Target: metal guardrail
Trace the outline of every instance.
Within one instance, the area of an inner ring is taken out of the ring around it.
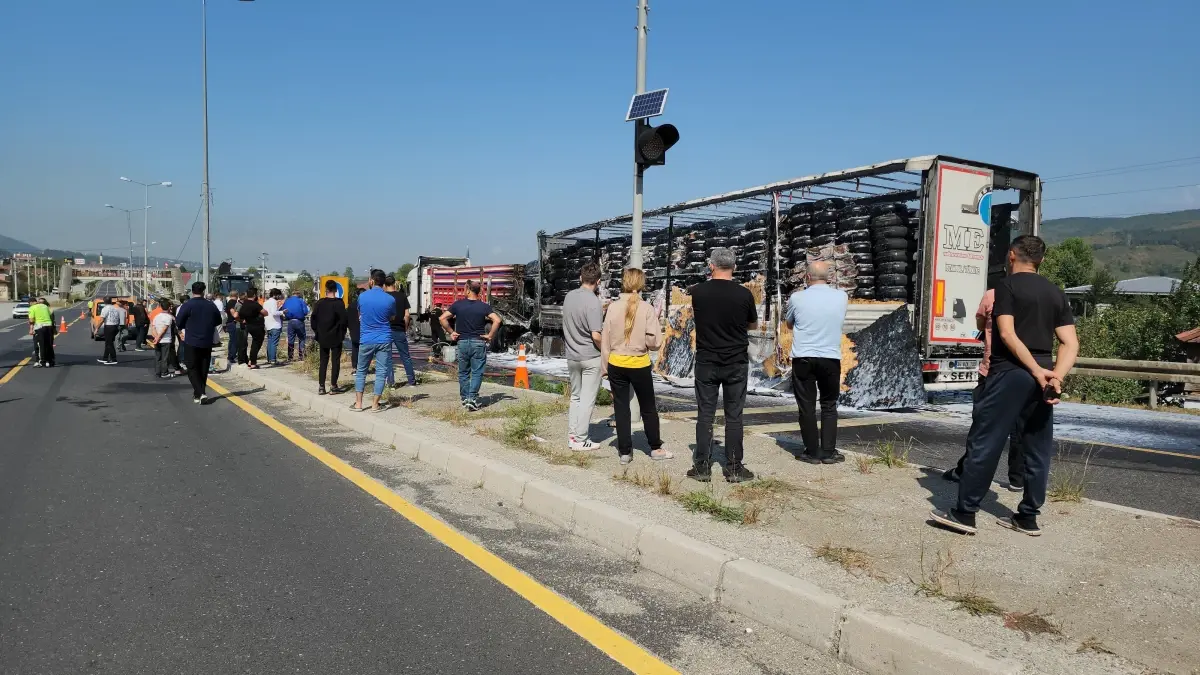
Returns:
[[[1200,384],[1200,363],[1186,363],[1090,358],[1078,358],[1071,374],[1076,375],[1141,380],[1149,381],[1149,404],[1151,408],[1157,407],[1158,389],[1158,382],[1174,382],[1194,384]]]

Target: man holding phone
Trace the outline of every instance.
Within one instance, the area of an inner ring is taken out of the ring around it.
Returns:
[[[1045,254],[1045,241],[1033,235],[1021,235],[1014,240],[1008,252],[1009,274],[996,285],[995,292],[989,372],[967,440],[967,452],[955,507],[946,511],[934,510],[931,515],[935,522],[961,533],[976,534],[976,512],[987,493],[1010,431],[1019,422],[1025,454],[1024,495],[1015,515],[997,521],[1001,525],[1033,537],[1042,534],[1036,520],[1045,501],[1053,443],[1053,406],[1057,404],[1063,380],[1073,367],[1078,353],[1078,342],[1071,310],[1063,290],[1036,272]],[[1060,344],[1055,360],[1053,349],[1056,336]]]

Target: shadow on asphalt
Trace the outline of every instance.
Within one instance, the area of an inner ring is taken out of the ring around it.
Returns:
[[[227,394],[217,394],[209,397],[207,401],[209,405],[220,400],[226,399],[231,396],[236,397],[243,397],[251,394],[265,392],[267,388],[263,387],[258,387],[256,388],[246,389],[235,391],[231,391]]]
[[[22,398],[18,397],[17,398],[13,398],[0,400],[0,404],[2,404],[15,401],[23,400]]]

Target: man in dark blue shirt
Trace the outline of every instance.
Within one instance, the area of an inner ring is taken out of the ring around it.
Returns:
[[[493,340],[502,320],[487,303],[480,299],[481,286],[478,281],[467,281],[467,298],[455,301],[440,317],[441,325],[450,335],[452,341],[457,341],[456,351],[457,355],[461,404],[469,411],[479,410],[478,397],[485,365],[488,344]],[[455,329],[451,329],[449,323],[450,318],[455,318]],[[487,324],[490,320],[490,330]]]
[[[287,338],[288,360],[293,360],[297,344],[299,345],[298,349],[299,359],[304,361],[305,355],[305,345],[306,339],[305,320],[309,313],[309,307],[303,298],[299,290],[293,292],[289,298],[283,302],[282,310],[287,321]]]
[[[186,371],[193,388],[194,403],[203,404],[207,402],[206,387],[214,342],[215,330],[222,322],[221,313],[214,303],[204,298],[206,287],[203,282],[194,282],[191,287],[193,297],[180,306],[175,322],[183,337],[183,342],[188,346],[185,351]]]
[[[383,290],[386,274],[380,270],[372,270],[368,291],[359,295],[357,304],[360,327],[360,340],[355,379],[356,397],[351,410],[362,411],[366,377],[371,359],[375,359],[374,402],[371,412],[379,412],[387,407],[382,401],[387,375],[392,369],[391,350],[392,346],[391,321],[397,312],[395,299]]]

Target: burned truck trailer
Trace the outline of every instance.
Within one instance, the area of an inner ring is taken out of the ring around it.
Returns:
[[[823,256],[836,260],[837,284],[852,296],[843,332],[858,331],[902,307],[908,310],[926,389],[970,388],[983,350],[975,322],[975,310],[985,292],[1004,276],[1007,247],[1017,234],[1038,234],[1041,220],[1041,182],[1036,174],[977,161],[932,154],[793,179],[647,210],[643,217],[643,257],[648,289],[665,311],[681,291],[707,278],[707,254],[718,246],[733,249],[738,261],[735,278],[761,294],[760,321],[781,362],[786,358],[779,343],[791,341],[777,329],[789,294],[804,284],[803,271],[808,261]],[[578,268],[588,260],[601,263],[600,295],[615,298],[630,251],[632,217],[626,215],[577,226],[552,234],[539,231],[536,291],[540,351],[549,355],[561,354],[562,302],[567,292],[579,286]]]

